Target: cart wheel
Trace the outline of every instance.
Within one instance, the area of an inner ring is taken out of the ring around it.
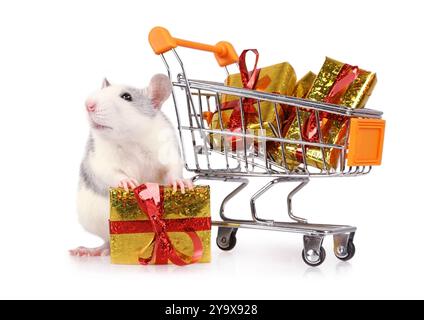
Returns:
[[[342,261],[348,261],[352,259],[354,257],[356,250],[355,246],[352,240],[349,240],[347,248],[347,255],[343,257],[342,257],[337,254],[336,255],[337,258]]]
[[[314,250],[309,250],[306,254],[304,249],[302,252],[302,257],[304,262],[308,265],[314,267],[316,267],[322,264],[326,258],[326,253],[325,249],[321,246],[319,254]]]
[[[218,247],[222,250],[225,251],[229,251],[233,249],[236,245],[237,242],[236,233],[238,229],[219,228],[218,234],[216,242]]]

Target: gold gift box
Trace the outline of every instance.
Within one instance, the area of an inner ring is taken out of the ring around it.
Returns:
[[[147,216],[138,206],[137,201],[132,191],[126,191],[121,188],[112,188],[110,191],[110,215],[111,233],[110,237],[111,255],[111,262],[114,264],[140,264],[139,258],[149,258],[152,254],[153,246],[150,245],[155,235],[151,227]],[[163,194],[163,214],[162,219],[169,225],[176,224],[183,219],[191,223],[190,228],[194,229],[201,240],[203,247],[203,256],[199,262],[203,263],[210,262],[211,258],[210,201],[210,190],[208,186],[195,186],[194,190],[187,190],[184,195],[180,191],[174,192],[172,188],[165,187]],[[167,233],[175,249],[182,254],[189,257],[193,255],[193,245],[191,239],[186,233],[181,231],[177,232],[168,231]],[[196,230],[197,225],[202,225],[202,230]]]
[[[283,95],[291,95],[296,85],[296,74],[292,66],[288,62],[282,63],[266,67],[260,69],[259,77],[254,90],[270,93],[277,93]],[[274,103],[264,101],[260,103],[262,118],[264,122],[273,122],[275,118]],[[241,74],[234,74],[227,77],[225,85],[232,87],[243,88],[241,77]],[[230,95],[222,95],[222,105],[225,110],[226,105],[233,103],[239,103],[239,97]],[[255,101],[255,109],[258,110],[258,105]],[[277,106],[277,108],[281,108],[281,106]]]
[[[305,147],[305,158],[307,166],[312,166],[321,170],[326,170],[335,169],[338,167],[341,151],[340,149],[334,148]],[[304,162],[303,157],[303,151],[301,145],[293,144],[284,144],[286,167],[289,170],[295,170],[300,164]],[[347,131],[347,122],[342,123],[336,122],[332,125],[332,130],[328,132],[324,138],[329,141],[334,141],[334,144],[340,145],[344,145]],[[282,150],[281,144],[273,145],[268,151],[271,159],[280,165],[283,165]],[[292,139],[297,139],[298,133],[292,131]],[[296,132],[300,130],[292,130]]]
[[[340,100],[334,103],[344,106],[357,109],[364,107],[376,84],[377,80],[376,74],[365,70],[359,69],[359,75],[348,87],[340,98]],[[327,57],[317,76],[306,98],[315,101],[324,101],[330,92],[337,79],[340,72],[346,64]]]
[[[266,67],[260,69],[259,77],[254,90],[270,93],[276,93],[284,95],[292,95],[294,89],[296,84],[296,74],[292,66],[288,62],[282,63]],[[222,120],[222,128],[219,118],[219,114],[217,110],[213,115],[210,128],[218,130],[224,130],[228,128],[229,120],[235,106],[240,104],[240,97],[223,94],[221,98],[222,106],[221,114]],[[274,103],[263,101],[260,104],[261,115],[263,122],[276,123],[276,115],[275,108],[280,119],[283,119],[284,110],[280,104],[274,105]],[[228,144],[228,138],[219,134],[210,134],[211,146],[222,151],[224,142]],[[232,87],[243,88],[241,74],[232,74],[227,77],[225,84]],[[259,116],[259,108],[256,100],[253,105]],[[232,151],[232,145],[227,148]]]
[[[268,153],[271,160],[281,166],[285,166],[288,170],[293,170],[300,164],[298,154],[300,148],[301,150],[301,145],[288,144],[284,144],[285,149],[285,158],[283,160],[282,145],[278,143],[268,143]],[[285,106],[285,113],[283,131],[283,137],[290,140],[301,140],[301,137],[298,124],[298,119],[296,111],[296,107]],[[313,72],[309,72],[297,82],[294,88],[292,95],[298,98],[305,98],[311,88],[316,76]],[[300,108],[298,110],[301,123],[304,123],[311,113],[307,110]]]
[[[357,78],[346,88],[334,103],[351,108],[363,108],[372,92],[376,84],[377,80],[375,73],[359,69]],[[308,94],[304,97],[310,100],[324,102],[330,92],[345,64],[327,57],[320,71],[311,84]],[[339,163],[341,151],[335,148],[327,148],[311,147],[305,146],[305,156],[307,165],[315,167],[319,169],[337,169]],[[323,117],[321,112],[320,125],[324,144],[329,144],[344,145],[347,131],[347,118],[339,117],[332,119]],[[290,170],[297,168],[303,162],[302,150],[300,145],[286,145],[285,149],[286,153],[286,161]],[[298,121],[296,116],[292,115],[286,127],[285,134],[286,139],[300,139],[300,134]],[[300,109],[301,127],[303,128],[312,112]],[[281,162],[281,147],[273,151],[274,157]]]

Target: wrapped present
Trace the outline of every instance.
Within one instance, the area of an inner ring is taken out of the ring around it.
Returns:
[[[262,68],[257,68],[259,56],[258,51],[253,49],[243,51],[239,59],[240,73],[231,75],[226,79],[225,84],[228,86],[286,95],[291,95],[296,83],[296,75],[294,70],[290,64],[286,62]],[[211,121],[211,128],[219,130],[227,130],[235,132],[242,132],[242,123],[241,106],[242,104],[244,115],[244,125],[246,130],[250,124],[259,124],[259,108],[261,113],[262,121],[265,122],[276,124],[276,114],[282,121],[284,112],[282,104],[276,106],[270,102],[261,102],[259,107],[257,100],[245,98],[240,99],[239,97],[231,95],[222,95],[221,100],[221,112],[217,111],[214,114]],[[219,134],[215,134],[211,135],[211,146],[222,150],[223,143],[229,143],[232,151],[236,149],[235,145],[241,141],[238,137],[232,136],[224,140]],[[255,65],[252,71],[248,72],[245,59],[248,51],[255,53],[256,57]]]
[[[271,93],[276,93],[284,95],[291,95],[296,84],[296,73],[290,64],[285,62],[259,69],[257,67],[259,56],[258,50],[244,50],[239,59],[240,70],[239,74],[230,75],[225,82],[226,86],[236,87]],[[222,95],[222,110],[233,109],[228,126],[231,130],[237,128],[241,127],[240,102],[239,97],[230,95]],[[258,122],[258,106],[257,101],[250,99],[243,99],[243,105],[246,116],[245,117],[246,124]],[[276,114],[275,113],[274,104],[270,102],[261,102],[260,105],[262,120],[265,122],[274,122]],[[248,51],[254,52],[256,56],[255,66],[251,72],[247,72],[246,61],[246,55]],[[282,114],[281,106],[277,105],[277,113]],[[252,106],[255,108],[250,108]]]
[[[283,159],[282,145],[278,143],[267,143],[269,158],[279,165],[284,166],[291,170],[295,169],[299,164],[299,154],[298,150],[301,150],[301,146],[293,144],[284,144],[285,150],[285,159]],[[296,108],[291,106],[284,106],[284,110],[285,114],[283,124],[282,134],[286,139],[295,140],[301,140],[297,117]],[[309,72],[297,82],[294,88],[292,95],[298,98],[306,98],[307,95],[316,77],[316,76],[313,72]],[[302,123],[307,120],[310,114],[308,110],[299,108],[299,116]]]
[[[307,99],[311,100],[340,105],[351,108],[363,108],[372,91],[376,83],[376,77],[375,73],[363,70],[357,67],[342,63],[327,57],[319,73],[315,79],[306,97]],[[346,130],[348,118],[323,112],[318,113],[319,119],[316,118],[316,113],[308,110],[300,110],[301,127],[297,121],[297,116],[293,115],[285,133],[285,137],[289,139],[298,139],[302,137],[304,141],[311,142],[320,142],[318,126],[322,134],[322,139],[324,144],[329,144],[344,145],[346,137]],[[337,169],[341,150],[334,148],[323,148],[307,146],[305,152],[305,156],[307,164],[321,169]],[[287,155],[291,164],[291,169],[296,168],[303,160],[302,150],[300,146],[291,145],[287,145],[288,150]]]
[[[247,134],[255,136],[255,138],[251,139],[246,139],[248,149],[253,151],[256,156],[263,157],[266,155],[269,156],[268,148],[273,148],[274,150],[279,143],[274,141],[267,141],[263,139],[259,139],[259,137],[279,137],[277,128],[275,124],[267,122],[263,122],[261,123],[255,123],[247,125]]]
[[[336,104],[351,108],[363,108],[371,93],[376,83],[376,77],[375,73],[363,70],[357,67],[342,63],[327,57],[306,98],[315,101],[319,101],[327,103]],[[323,134],[332,127],[332,122],[327,120],[335,117],[323,112],[319,113],[320,118],[317,122],[316,115],[313,111],[310,116],[303,126],[302,133],[304,140],[312,142],[319,142],[318,132],[317,128],[320,121],[321,130]],[[342,117],[338,117],[338,121],[341,122],[347,120]],[[324,140],[324,143],[330,143],[332,142]]]
[[[340,157],[341,149],[332,148],[305,147],[305,158],[307,165],[315,167],[322,170],[328,170],[337,168]],[[286,168],[290,170],[296,169],[300,164],[304,162],[303,155],[303,150],[300,144],[284,144],[285,150],[285,154]],[[344,145],[348,126],[347,127],[347,122],[336,122],[331,128],[324,137],[327,141],[331,141],[337,145]],[[271,159],[281,165],[282,165],[282,145],[273,145],[268,151]],[[297,128],[296,132],[291,132],[296,139],[300,136]]]
[[[357,67],[346,64],[327,57],[307,96],[309,100],[319,101],[336,104],[352,108],[363,108],[365,105],[374,88],[377,80],[375,73],[363,70]]]
[[[180,191],[174,192],[172,188],[160,186],[156,184],[145,184],[132,191],[126,191],[121,188],[111,188],[110,193],[110,225],[111,261],[115,264],[164,264],[173,263],[177,265],[184,265],[199,262],[209,262],[211,257],[210,252],[211,221],[210,214],[210,191],[208,186],[197,186],[192,190],[187,190],[184,195]]]

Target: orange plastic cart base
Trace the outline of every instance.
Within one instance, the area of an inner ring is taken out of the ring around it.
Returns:
[[[356,118],[351,120],[349,139],[348,162],[348,166],[370,166],[381,165],[384,141],[385,125],[385,120],[377,119],[366,119]]]

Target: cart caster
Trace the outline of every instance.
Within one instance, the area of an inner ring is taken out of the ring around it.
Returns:
[[[343,261],[347,261],[351,260],[354,256],[356,251],[355,245],[354,245],[353,241],[349,240],[347,247],[347,255],[341,256],[336,253],[336,257],[340,260]]]
[[[325,261],[326,257],[326,253],[325,249],[321,246],[319,253],[314,250],[310,250],[306,252],[303,249],[302,253],[302,257],[304,262],[308,265],[314,267],[316,267],[320,265]]]
[[[218,230],[218,234],[216,242],[218,247],[222,250],[225,251],[229,251],[233,249],[236,245],[237,241],[236,234],[238,229],[236,228],[219,228]]]
[[[356,250],[355,246],[353,242],[354,237],[354,233],[350,234],[346,234],[338,235],[334,236],[334,253],[337,258],[342,261],[348,261],[354,257]]]
[[[316,267],[322,264],[326,258],[326,254],[325,250],[322,246],[323,241],[323,237],[315,236],[304,236],[304,248],[302,252],[302,257],[304,262],[309,266]]]

